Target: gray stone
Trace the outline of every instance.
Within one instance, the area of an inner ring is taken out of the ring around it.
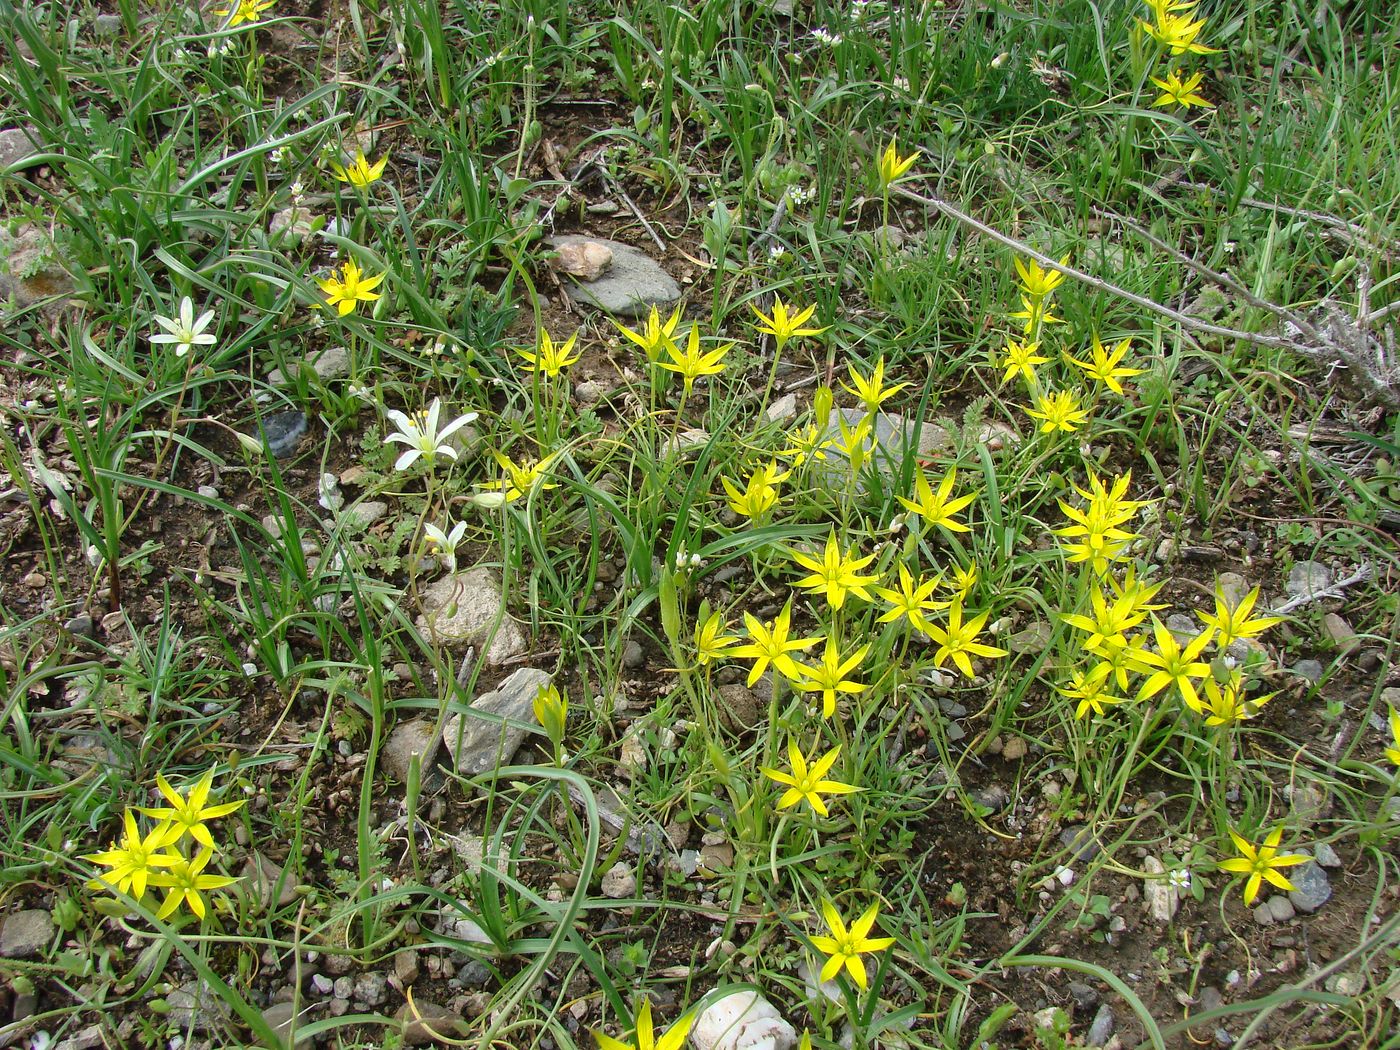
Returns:
[[[12,299],[17,306],[23,308],[45,300],[63,299],[73,293],[76,287],[73,277],[63,263],[61,255],[48,232],[33,224],[25,224],[13,235],[0,225],[0,302]]]
[[[485,649],[486,666],[497,667],[525,653],[527,645],[523,632],[515,619],[501,608],[503,599],[494,572],[482,566],[438,579],[421,594],[421,615],[416,619],[419,629],[431,635],[433,640],[452,645],[468,644]]]
[[[328,346],[303,362],[300,367],[309,366],[312,372],[324,382],[348,376],[350,371],[350,359],[348,349],[342,346]],[[284,374],[282,369],[274,369],[268,375],[268,382],[273,385],[286,385],[290,382]]]
[[[627,668],[635,670],[644,667],[646,663],[646,655],[643,646],[635,640],[629,640],[625,645],[622,659],[623,665]]]
[[[389,507],[388,503],[384,501],[361,501],[350,507],[347,513],[348,519],[362,528],[367,528],[384,517],[388,513]]]
[[[601,400],[609,392],[606,384],[598,380],[590,379],[577,383],[575,387],[575,397],[581,405],[591,405]]]
[[[1149,877],[1144,884],[1144,896],[1150,916],[1157,922],[1168,923],[1173,919],[1180,903],[1180,899],[1177,889],[1166,877]],[[1155,857],[1149,856],[1144,859],[1144,870],[1150,876],[1165,876],[1165,866]]]
[[[1059,840],[1062,845],[1071,851],[1069,862],[1088,862],[1099,852],[1099,846],[1092,831],[1086,825],[1071,825],[1064,828],[1059,835]]]
[[[1316,843],[1312,853],[1317,863],[1326,868],[1338,868],[1342,867],[1342,861],[1330,844],[1325,842]]]
[[[30,126],[20,128],[7,128],[0,131],[0,172],[13,165],[25,161],[41,152],[41,142],[38,131]]]
[[[1086,1046],[1101,1047],[1106,1045],[1112,1035],[1114,1026],[1114,1014],[1107,1004],[1100,1006],[1086,1036]]]
[[[1285,875],[1295,888],[1288,895],[1289,902],[1299,911],[1310,914],[1315,912],[1331,898],[1332,891],[1328,877],[1324,869],[1312,860],[1289,869]]]
[[[255,437],[260,436],[267,450],[276,458],[286,458],[294,453],[307,432],[308,422],[306,414],[299,410],[288,410],[273,413],[264,417],[261,422],[260,434],[255,433]]]
[[[506,721],[454,715],[444,727],[443,738],[458,772],[467,775],[475,775],[500,765],[508,764],[523,741],[526,729],[511,722],[530,724],[533,720],[533,703],[540,689],[550,685],[551,675],[535,668],[521,668],[508,677],[495,691],[475,698],[471,705],[472,710],[498,716]]]
[[[1226,602],[1233,608],[1237,607],[1248,594],[1252,588],[1248,581],[1240,574],[1232,572],[1226,572],[1218,575],[1216,581],[1217,588],[1222,594]]]
[[[295,1048],[313,1046],[313,1039],[300,1033],[311,1021],[310,1008],[302,1008],[299,1012],[294,1002],[280,1002],[263,1011],[263,1019],[277,1035],[284,1050],[291,1046],[295,1028]]]
[[[466,1030],[460,1015],[451,1010],[415,996],[412,1006],[406,1003],[399,1009],[395,1016],[402,1024],[402,1042],[408,1046],[423,1046],[440,1042],[447,1044],[465,1035]]]
[[[1031,655],[1039,653],[1049,646],[1052,635],[1051,625],[1043,621],[1035,621],[1010,638],[1011,651],[1018,655]]]
[[[423,717],[399,723],[394,727],[385,744],[380,759],[385,771],[400,782],[407,782],[412,757],[416,754],[420,757],[420,770],[426,771],[432,764],[443,739],[437,730],[437,720],[433,717]]]
[[[1166,618],[1165,625],[1179,644],[1185,645],[1195,638],[1200,632],[1202,625],[1190,616],[1180,613],[1172,613]]]
[[[1350,624],[1338,614],[1329,612],[1322,617],[1322,631],[1327,638],[1343,655],[1352,653],[1359,645],[1359,641]]]
[[[321,974],[312,974],[311,981],[312,986],[317,993],[323,995],[329,995],[333,991],[335,982],[330,978]]]
[[[376,1007],[383,1004],[387,998],[387,974],[379,971],[373,971],[360,974],[355,980],[353,995],[354,1000],[372,1007]]]
[[[970,799],[978,806],[991,813],[999,813],[1010,803],[1010,793],[1000,785],[993,784],[985,787],[973,789],[969,794]]]
[[[92,616],[85,613],[75,616],[64,623],[64,630],[76,636],[90,638],[94,638],[95,624]]]
[[[618,862],[603,875],[601,882],[601,888],[604,895],[609,898],[617,900],[631,897],[635,895],[637,888],[637,883],[635,875],[631,867],[622,862]]]
[[[1093,986],[1083,982],[1071,981],[1067,986],[1069,994],[1075,1001],[1077,1008],[1086,1012],[1098,1005],[1100,998],[1099,992]]]
[[[1319,594],[1331,585],[1332,578],[1330,569],[1325,565],[1312,561],[1303,561],[1295,564],[1291,570],[1285,586],[1286,591],[1292,598],[1305,598]]]
[[[484,988],[492,979],[493,975],[490,967],[480,959],[473,959],[461,966],[457,972],[455,978],[464,988]]]
[[[462,900],[461,907],[445,906],[441,911],[440,929],[443,934],[464,942],[489,946],[493,944],[490,937],[477,922],[464,912],[471,902]]]
[[[796,393],[790,392],[769,405],[766,411],[766,418],[771,422],[785,422],[795,418],[797,411],[797,400]]]
[[[245,863],[240,881],[234,885],[235,892],[240,892],[267,910],[288,905],[296,899],[295,880],[289,872],[284,876],[283,867],[260,853],[255,853]]]
[[[0,958],[26,958],[39,954],[53,938],[55,927],[50,911],[42,909],[26,909],[6,916],[0,929]]]
[[[1296,675],[1304,679],[1313,685],[1317,685],[1322,679],[1324,670],[1321,662],[1311,659],[1304,659],[1296,662],[1290,670]]]
[[[54,1050],[90,1050],[107,1045],[103,1025],[92,1025],[52,1045]],[[29,1044],[33,1047],[38,1042]]]
[[[885,460],[893,470],[901,465],[903,454],[912,443],[917,456],[922,458],[951,451],[955,441],[949,427],[939,422],[925,422],[918,424],[897,414],[882,412],[875,416],[873,431],[877,447],[875,458]],[[865,416],[863,409],[841,409],[848,430],[856,427]],[[840,428],[834,421],[824,436],[837,442],[841,442]]]
[[[906,242],[906,234],[896,226],[881,226],[872,232],[871,238],[873,246],[878,250],[897,251],[901,249]]]
[[[1265,903],[1275,923],[1282,923],[1292,920],[1296,914],[1296,909],[1285,895],[1274,895]]]
[[[1251,914],[1256,924],[1262,926],[1272,926],[1275,922],[1272,911],[1267,902],[1262,902],[1253,908]]]
[[[37,995],[33,992],[20,992],[15,995],[12,1011],[12,1020],[17,1023],[26,1020],[37,1012],[38,1002]],[[100,1034],[97,1042],[100,1044]]]
[[[1329,815],[1332,809],[1333,801],[1328,791],[1311,784],[1306,783],[1295,785],[1285,785],[1283,793],[1290,803],[1294,818],[1303,823],[1310,824]]]
[[[176,1028],[197,1031],[207,1031],[219,1027],[229,1019],[228,1009],[214,992],[204,987],[199,980],[192,980],[170,991],[165,997],[169,1008],[167,1018]]]
[[[570,245],[593,244],[612,252],[610,267],[599,278],[583,284],[572,283],[565,289],[573,301],[597,307],[617,316],[628,317],[645,317],[653,306],[660,309],[679,301],[681,288],[658,263],[637,249],[615,241],[570,235],[552,238],[548,243],[557,250],[563,250]]]
[[[113,38],[120,35],[123,29],[121,16],[114,14],[101,14],[94,19],[93,27],[95,36],[104,39]]]

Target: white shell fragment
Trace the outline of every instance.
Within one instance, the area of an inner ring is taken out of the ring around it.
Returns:
[[[753,990],[741,990],[722,996],[699,1014],[689,1036],[694,1050],[792,1050],[797,1041],[797,1033],[769,1002]]]

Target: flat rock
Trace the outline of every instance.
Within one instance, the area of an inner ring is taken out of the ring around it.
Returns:
[[[1308,862],[1286,870],[1284,875],[1295,888],[1288,895],[1288,901],[1299,911],[1310,914],[1315,912],[1331,898],[1332,891],[1328,877],[1324,869],[1310,859]]]
[[[605,248],[613,254],[606,273],[586,283],[570,285],[565,291],[573,301],[598,308],[621,317],[639,317],[647,315],[652,307],[663,308],[680,300],[681,288],[659,264],[639,250],[623,243],[604,239],[568,235],[551,238],[550,245],[562,253],[567,246],[587,244]]]
[[[1338,614],[1329,612],[1322,617],[1322,631],[1327,638],[1342,654],[1348,654],[1354,651],[1359,645],[1359,641],[1348,621]]]
[[[0,129],[0,172],[41,152],[41,141],[38,131],[31,127]]]
[[[405,1046],[423,1046],[441,1042],[447,1045],[465,1035],[465,1026],[460,1015],[449,1009],[416,997],[412,1006],[405,1003],[394,1016],[402,1023],[402,1039]]]
[[[229,1019],[228,1008],[212,990],[205,988],[199,980],[192,980],[168,992],[165,998],[168,1005],[167,1019],[179,1029],[189,1029],[193,1031],[208,1031],[221,1026]]]
[[[260,437],[268,451],[276,458],[287,458],[295,452],[308,429],[308,418],[305,413],[299,410],[286,410],[273,413],[263,417],[260,427],[254,433],[254,437]]]
[[[302,1008],[299,1013],[294,1002],[284,1002],[273,1005],[263,1011],[263,1018],[277,1035],[284,1050],[292,1045],[294,1026],[296,1030],[295,1043],[296,1048],[313,1046],[313,1038],[299,1034],[312,1020],[310,1007]]]
[[[421,595],[421,613],[417,620],[418,628],[450,646],[468,644],[484,648],[487,666],[497,667],[527,651],[527,642],[519,625],[511,615],[501,609],[502,599],[500,588],[492,571],[483,567],[477,567],[436,580]]]
[[[1018,655],[1030,655],[1039,653],[1049,646],[1053,633],[1051,625],[1044,621],[1036,620],[1010,638],[1012,651]]]
[[[1242,600],[1246,597],[1252,588],[1248,581],[1240,574],[1232,572],[1226,572],[1218,575],[1216,579],[1216,585],[1228,604],[1233,608],[1238,606]]]
[[[1303,659],[1296,662],[1290,669],[1294,674],[1304,679],[1312,685],[1316,685],[1321,681],[1324,670],[1322,665],[1319,661],[1312,659]]]
[[[257,852],[247,860],[241,873],[242,878],[235,886],[235,891],[244,893],[267,909],[286,906],[296,899],[295,879],[289,874],[283,879],[283,868],[274,861]]]
[[[475,698],[470,706],[473,711],[493,715],[505,720],[454,715],[444,727],[443,738],[458,772],[467,775],[474,775],[510,762],[526,736],[526,729],[510,722],[529,724],[533,722],[533,703],[540,689],[549,686],[552,677],[546,672],[533,668],[519,668],[494,691]]]
[[[1144,897],[1152,920],[1162,923],[1168,923],[1173,919],[1180,904],[1180,896],[1176,887],[1167,878],[1148,878],[1144,885]],[[1166,870],[1161,861],[1154,857],[1149,856],[1144,859],[1144,870],[1150,875],[1157,876],[1164,875]]]
[[[402,783],[407,781],[412,758],[416,753],[420,758],[420,770],[427,770],[432,764],[443,739],[438,732],[436,718],[424,717],[398,723],[391,732],[382,751],[380,760],[386,772]]]
[[[0,226],[0,301],[13,300],[16,306],[23,308],[45,300],[62,299],[72,294],[76,287],[74,279],[64,265],[60,254],[48,232],[33,224],[25,224],[12,234]]]
[[[309,367],[312,372],[324,382],[348,376],[350,371],[350,360],[347,348],[340,346],[328,346],[301,362],[300,368]],[[287,385],[290,381],[279,367],[268,373],[268,382],[273,385]]]
[[[1331,585],[1332,577],[1330,569],[1324,564],[1313,561],[1296,562],[1291,570],[1285,586],[1286,591],[1292,598],[1304,598],[1316,595],[1324,591]]]
[[[367,528],[384,517],[389,512],[389,504],[384,501],[361,501],[350,507],[347,513],[347,518],[362,528]]]
[[[39,954],[51,941],[56,928],[50,912],[43,909],[26,909],[6,916],[0,929],[0,958],[26,958]]]
[[[1071,851],[1070,862],[1089,862],[1099,851],[1100,847],[1091,829],[1084,825],[1071,825],[1064,828],[1059,835],[1059,840],[1062,845]]]
[[[790,392],[769,405],[766,411],[766,418],[771,422],[785,422],[797,417],[797,397],[795,392]]]

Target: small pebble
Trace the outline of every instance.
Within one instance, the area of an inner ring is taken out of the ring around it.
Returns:
[[[1328,877],[1324,869],[1314,862],[1310,861],[1287,870],[1287,877],[1295,889],[1288,894],[1288,901],[1299,911],[1310,914],[1315,912],[1331,898],[1332,891]]]

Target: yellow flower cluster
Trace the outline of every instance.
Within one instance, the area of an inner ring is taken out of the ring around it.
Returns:
[[[1052,360],[1041,352],[1047,327],[1065,322],[1052,312],[1051,298],[1066,276],[1056,269],[1043,267],[1038,261],[1015,259],[1021,309],[1008,314],[1009,319],[1021,322],[1021,339],[1008,337],[997,365],[1002,371],[1001,380],[1003,384],[1019,378],[1033,403],[1026,411],[1042,433],[1075,432],[1088,422],[1090,409],[1078,393],[1068,389],[1048,389],[1042,386],[1037,368]],[[1127,396],[1123,381],[1143,372],[1123,363],[1131,348],[1131,339],[1122,339],[1109,349],[1103,345],[1097,332],[1092,332],[1090,351],[1083,357],[1076,357],[1067,351],[1061,355],[1090,386],[1088,393],[1093,398],[1101,387],[1120,397]],[[1068,266],[1069,255],[1059,258],[1059,266]]]
[[[1196,18],[1197,2],[1181,2],[1177,0],[1145,0],[1151,19],[1139,19],[1139,26],[1149,39],[1155,41],[1162,56],[1201,55],[1215,53],[1219,50],[1207,46],[1199,39],[1206,25],[1205,20]],[[1173,67],[1161,77],[1151,77],[1152,83],[1162,92],[1153,103],[1154,107],[1171,108],[1178,107],[1185,113],[1193,107],[1208,109],[1214,106],[1199,92],[1205,76],[1200,71],[1189,73]]]
[[[1061,616],[1062,621],[1080,632],[1078,647],[1090,661],[1089,665],[1069,669],[1069,682],[1058,691],[1076,704],[1076,718],[1104,714],[1107,706],[1125,702],[1133,678],[1139,678],[1135,700],[1146,700],[1171,688],[1188,708],[1204,717],[1208,726],[1227,726],[1254,716],[1273,694],[1247,699],[1244,673],[1236,667],[1216,671],[1204,657],[1209,646],[1221,657],[1236,641],[1253,638],[1281,621],[1279,617],[1253,616],[1258,587],[1234,603],[1217,587],[1214,611],[1198,614],[1204,629],[1183,643],[1154,614],[1164,606],[1152,602],[1162,584],[1139,580],[1133,567],[1117,577],[1110,572],[1136,534],[1125,528],[1145,502],[1126,498],[1131,475],[1115,478],[1109,486],[1091,473],[1089,490],[1075,489],[1087,504],[1081,508],[1059,503],[1070,524],[1054,531],[1061,537],[1068,561],[1086,563],[1095,579],[1088,588],[1088,608]],[[1151,635],[1144,627],[1151,615]]]
[[[161,774],[157,776],[157,788],[169,805],[157,808],[128,808],[123,815],[123,838],[109,849],[82,857],[86,861],[109,869],[87,883],[89,889],[115,891],[141,902],[150,887],[166,889],[166,897],[155,914],[164,921],[184,904],[201,921],[208,912],[203,892],[229,886],[238,880],[226,876],[204,873],[218,849],[207,822],[237,811],[245,802],[209,804],[213,773],[211,769],[191,788],[187,796],[180,795]],[[138,812],[156,823],[143,834],[136,816]]]

